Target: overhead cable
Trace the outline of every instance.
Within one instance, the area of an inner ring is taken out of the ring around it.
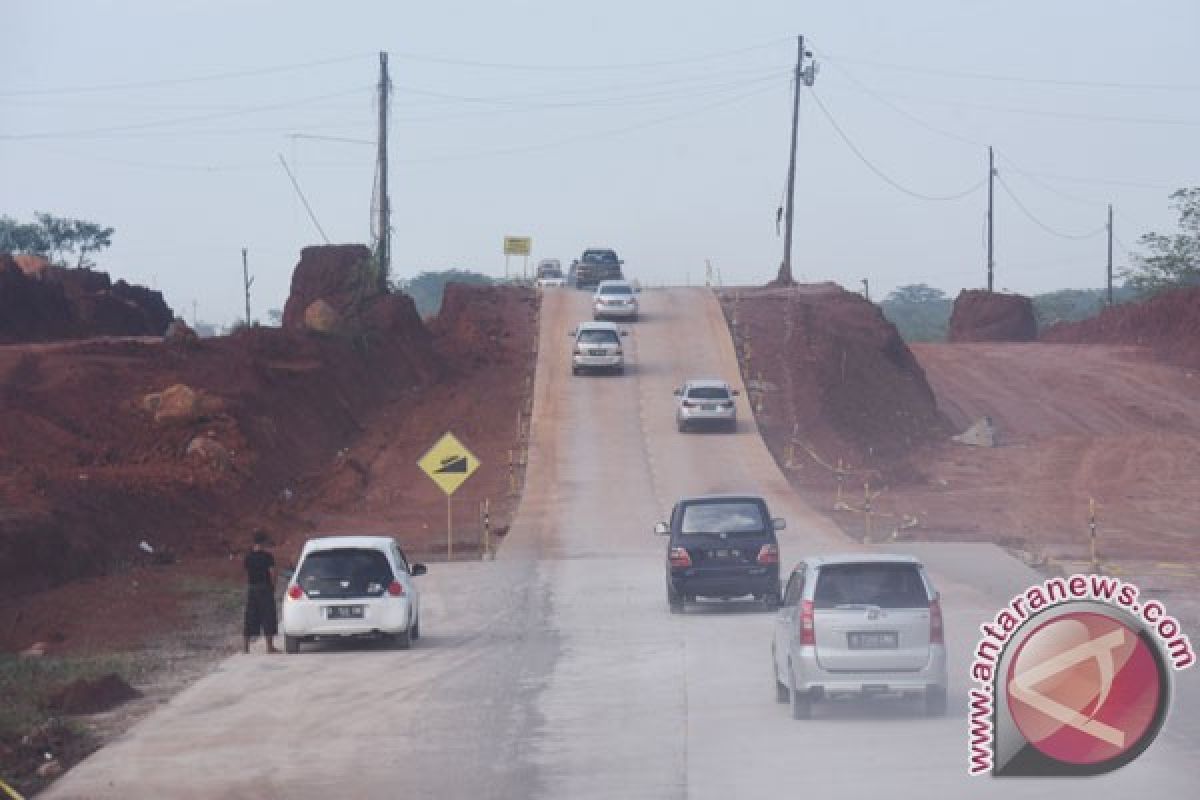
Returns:
[[[908,195],[921,199],[933,201],[946,201],[960,199],[980,189],[986,182],[986,177],[965,189],[956,193],[941,195],[928,194],[911,189],[899,183],[884,172],[868,159],[841,127],[815,91],[810,89],[810,93],[816,102],[818,107],[841,139],[856,157],[876,175],[894,188]]]
[[[1004,190],[1026,217],[1048,233],[1060,238],[1072,240],[1082,240],[1091,238],[1106,231],[1106,225],[1102,225],[1098,228],[1090,232],[1079,234],[1064,233],[1044,223],[1026,207],[1000,175],[998,174],[996,179]]]

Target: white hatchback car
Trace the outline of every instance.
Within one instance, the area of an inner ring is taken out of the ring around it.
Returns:
[[[414,578],[426,573],[425,565],[408,561],[395,539],[384,536],[330,536],[307,540],[302,550],[297,568],[291,578],[284,598],[281,623],[287,653],[298,653],[301,642],[328,638],[359,637],[390,638],[401,649],[407,649],[420,635],[420,600]]]
[[[947,703],[947,670],[943,620],[939,597],[919,560],[911,556],[859,553],[846,555],[811,557],[800,562],[791,573],[777,617],[772,651],[777,700],[791,703],[793,718],[809,718],[814,701],[845,695],[916,695],[923,698],[926,715],[944,715]]]

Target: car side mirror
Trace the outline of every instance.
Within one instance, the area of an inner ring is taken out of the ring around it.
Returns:
[[[659,522],[655,524],[654,529],[655,534],[660,535],[665,535],[669,534],[669,528],[665,522]]]
[[[786,520],[782,518],[774,518],[772,521],[772,525],[773,529],[777,531],[786,529]]]
[[[410,569],[410,573],[413,577],[425,575],[427,572],[427,568],[425,564],[421,563],[413,563]]]
[[[576,337],[577,335],[577,330],[570,330],[567,335],[572,338]]]
[[[731,395],[735,397],[737,397],[741,395],[740,390],[735,389],[731,391]]]
[[[681,396],[682,394],[682,389],[678,388],[677,388],[673,390],[673,395],[676,396]]]

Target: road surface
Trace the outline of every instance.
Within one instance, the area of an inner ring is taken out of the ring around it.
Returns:
[[[561,289],[545,293],[527,488],[517,517],[497,561],[432,566],[423,583],[423,638],[412,651],[328,647],[289,657],[234,656],[130,732],[68,773],[44,796],[54,798],[397,798],[757,798],[819,794],[823,797],[1070,797],[1153,791],[1190,796],[1200,744],[1191,732],[1169,729],[1143,758],[1115,774],[1089,782],[1001,781],[966,777],[965,695],[968,657],[981,622],[1037,576],[990,545],[921,546],[943,595],[951,660],[950,716],[922,719],[912,703],[839,704],[798,723],[775,700],[768,659],[773,617],[749,606],[703,605],[682,616],[667,613],[662,572],[664,541],[651,533],[678,496],[715,491],[758,491],[789,524],[780,541],[785,565],[810,552],[852,549],[833,526],[796,497],[768,454],[744,405],[737,434],[680,434],[674,429],[672,388],[688,377],[718,376],[739,384],[735,357],[720,310],[710,292],[679,289],[643,293],[644,318],[626,341],[630,367],[624,377],[570,375],[567,332],[588,312],[586,295]],[[396,509],[396,533],[404,538],[403,509]],[[1194,698],[1194,681],[1180,688]]]

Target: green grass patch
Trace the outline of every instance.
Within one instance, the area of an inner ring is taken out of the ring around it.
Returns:
[[[49,694],[78,679],[94,679],[109,673],[115,673],[131,684],[139,677],[141,670],[134,656],[124,654],[97,656],[47,656],[32,658],[22,658],[9,654],[0,654],[0,741],[11,741],[17,739],[52,716],[42,709]]]

